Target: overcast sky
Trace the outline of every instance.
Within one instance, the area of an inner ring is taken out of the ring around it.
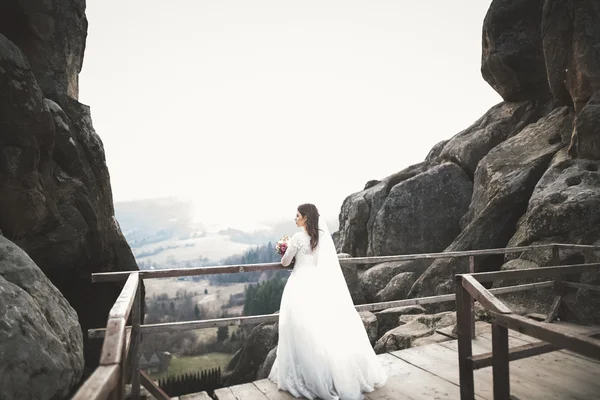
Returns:
[[[366,0],[272,1],[254,0],[98,0],[86,2],[89,28],[83,71],[80,76],[80,101],[91,106],[94,125],[104,144],[115,201],[174,196],[195,201],[197,219],[207,223],[245,224],[294,216],[297,203],[314,202],[325,216],[336,217],[346,196],[362,189],[367,180],[382,178],[422,160],[434,144],[466,128],[501,99],[480,76],[481,26],[491,0]]]

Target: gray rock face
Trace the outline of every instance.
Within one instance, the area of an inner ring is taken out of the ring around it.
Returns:
[[[600,49],[597,45],[600,41],[600,4],[594,0],[545,0],[543,10],[541,28],[542,40],[549,85],[554,97],[568,106],[573,106],[577,114],[596,91],[600,90]]]
[[[471,126],[456,135],[446,143],[439,155],[438,160],[450,160],[463,168],[470,176],[474,176],[475,171],[480,161],[492,149],[502,142],[518,133],[526,126],[538,120],[550,110],[548,102],[534,101],[523,101],[521,102],[503,102],[493,107],[483,116]]]
[[[78,99],[78,76],[82,66],[86,40],[88,23],[85,14],[86,5],[85,0],[36,0],[32,1],[14,0],[9,0],[0,5],[0,34],[4,35],[24,52],[35,76],[46,97],[56,99],[61,96],[68,96],[74,99]]]
[[[379,337],[383,336],[386,332],[400,325],[399,322],[399,316],[405,315],[424,314],[425,310],[422,306],[413,306],[397,307],[383,310],[375,313],[375,315],[378,321],[378,335]]]
[[[406,272],[395,275],[385,287],[385,288],[377,293],[377,297],[379,302],[398,300],[407,298],[412,286],[418,277],[419,276],[412,272]]]
[[[0,144],[0,228],[6,237],[25,250],[76,310],[83,330],[105,326],[107,316],[123,284],[96,285],[91,283],[89,276],[93,272],[137,270],[135,260],[115,219],[109,176],[102,144],[92,125],[89,108],[68,97],[60,97],[60,104],[44,97],[23,53],[5,37],[0,34],[0,87],[7,88],[0,91],[0,130],[2,137]],[[90,366],[97,364],[101,341],[92,342],[85,340],[86,363]]]
[[[269,375],[271,371],[273,365],[277,356],[277,346],[276,346],[270,350],[262,365],[260,367],[257,373],[257,380],[266,379]]]
[[[472,202],[463,222],[465,228],[446,250],[452,251],[504,247],[515,232],[517,222],[526,209],[530,197],[538,181],[544,173],[553,155],[565,145],[572,125],[571,114],[567,108],[559,108],[493,149],[480,163],[475,174],[475,185]],[[454,292],[453,274],[468,272],[468,260],[464,258],[456,259],[441,259],[434,261],[427,271],[416,281],[410,293],[411,298]],[[484,264],[487,269],[499,269],[503,261],[503,257],[476,257],[476,270],[483,270],[479,267]]]
[[[460,231],[460,218],[467,211],[472,192],[472,183],[470,179],[460,167],[453,163],[448,162],[432,168],[414,177],[395,185],[391,190],[375,219],[369,244],[370,254],[389,255],[412,253],[423,253],[440,251],[450,244]]]
[[[375,344],[375,343],[378,338],[378,320],[376,316],[372,313],[367,311],[363,311],[358,313],[359,314],[371,343],[371,345]]]
[[[431,315],[426,314],[420,315],[404,315],[399,318],[408,317],[410,320],[406,323],[399,326],[385,333],[377,342],[374,349],[377,354],[409,348],[417,339],[427,337],[433,335],[436,329],[447,327],[456,324],[456,317],[454,312],[445,312]]]
[[[493,0],[483,22],[482,56],[481,71],[484,79],[507,101],[515,101],[550,98],[550,93],[547,81],[541,35],[542,9],[545,0]]]
[[[367,301],[370,302],[377,302],[379,297],[379,292],[386,288],[392,279],[399,274],[412,273],[419,277],[427,268],[431,264],[431,260],[414,260],[416,261],[394,262],[389,262],[378,264],[364,272],[359,278],[361,287]]]
[[[0,235],[0,357],[1,362],[0,375],[1,398],[10,399],[52,399],[67,398],[78,384],[83,372],[84,363],[82,334],[75,311],[23,250]]]
[[[570,150],[571,155],[586,159],[600,159],[600,132],[597,126],[599,118],[598,99],[587,107],[588,102],[600,88],[600,49],[598,45],[600,41],[600,4],[594,0],[545,0],[541,29],[549,85],[553,95],[564,104],[574,108],[576,114],[584,113],[574,132]]]
[[[571,142],[570,151],[571,155],[577,155],[581,158],[585,159],[600,160],[600,90],[594,94],[582,109],[575,120],[575,125]]]
[[[554,290],[551,288],[543,288],[501,295],[496,296],[502,301],[514,312],[522,315],[533,312],[538,313],[547,314],[554,298]],[[509,261],[501,267],[501,271],[509,271],[513,270],[539,268],[541,265],[525,259],[515,259]],[[494,288],[546,281],[550,278],[541,278],[533,279],[529,278],[527,279],[504,281],[496,281],[493,285]]]
[[[516,232],[509,242],[508,246],[515,246],[546,243],[600,244],[600,161],[572,159],[567,155],[567,149],[563,149],[554,156],[550,166],[538,183],[530,199],[526,213],[520,220]],[[600,320],[600,298],[595,294],[581,290],[576,296],[572,296],[571,301],[576,301],[576,307],[585,317],[596,321]],[[561,250],[561,265],[600,261],[600,251],[596,252],[576,250]],[[552,264],[550,251],[527,252],[521,257],[536,263],[540,266],[547,266]],[[600,284],[600,273],[588,273],[579,278],[582,283]],[[545,297],[551,297],[550,293]]]
[[[368,251],[370,238],[372,235],[372,228],[379,210],[383,205],[391,189],[397,184],[403,181],[411,178],[428,169],[431,163],[421,163],[407,168],[380,181],[373,181],[368,183],[363,191],[348,196],[343,202],[340,215],[340,219],[339,234],[337,238],[337,248],[338,253],[346,253],[355,257],[366,256]]]
[[[264,363],[268,355],[277,344],[278,340],[278,324],[260,324],[252,330],[241,349],[232,358],[226,368],[223,379],[225,386],[231,386],[247,382],[251,382],[257,379],[258,371]]]
[[[539,181],[529,201],[526,213],[520,220],[516,232],[509,242],[509,246],[515,246],[528,245],[549,238],[561,238],[561,242],[572,242],[577,237],[598,228],[600,224],[600,161],[570,159],[563,149],[554,157],[550,166]]]
[[[365,303],[365,298],[361,288],[358,273],[357,265],[353,264],[341,264],[341,268],[354,304],[356,305]],[[342,253],[343,254],[338,254],[338,258],[349,258],[351,255]]]

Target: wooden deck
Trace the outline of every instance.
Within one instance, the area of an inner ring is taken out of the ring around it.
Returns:
[[[371,400],[394,400],[411,399],[415,400],[446,399],[460,399],[459,384],[457,346],[456,339],[445,342],[407,349],[379,355],[389,371],[389,378],[386,385],[372,393],[366,394],[365,398]],[[557,400],[574,399],[600,399],[600,362],[565,350],[561,350],[541,355],[510,362],[510,374],[511,394],[520,400],[531,399]],[[250,383],[220,389],[214,392],[218,400],[291,400],[295,398],[286,392],[279,391],[273,383],[265,379]],[[475,371],[475,386],[477,399],[493,399],[492,371],[490,367]],[[473,353],[478,354],[491,351],[491,333],[489,324],[477,322],[478,337],[473,341]],[[509,342],[511,347],[539,341],[510,330]],[[203,393],[180,397],[186,400],[207,400]],[[570,326],[573,331],[581,331],[584,327]]]

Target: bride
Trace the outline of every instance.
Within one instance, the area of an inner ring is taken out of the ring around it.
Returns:
[[[288,391],[296,397],[315,398],[326,400],[357,400],[363,398],[362,392],[370,392],[384,384],[387,378],[386,372],[372,348],[359,315],[355,309],[340,267],[333,241],[325,223],[319,221],[319,213],[313,204],[303,204],[297,208],[296,225],[305,229],[292,236],[281,262],[287,267],[295,257],[294,268],[286,284],[281,301],[279,321],[279,339],[276,358],[268,378],[276,383],[279,389]]]

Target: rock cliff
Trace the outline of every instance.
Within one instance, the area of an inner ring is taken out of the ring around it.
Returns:
[[[114,216],[110,179],[101,139],[94,130],[89,107],[78,102],[78,75],[82,67],[87,31],[84,0],[7,0],[0,5],[0,229],[4,237],[26,252],[31,261],[23,264],[32,271],[38,267],[42,271],[33,273],[15,272],[21,279],[17,285],[24,292],[44,276],[50,279],[43,284],[57,301],[50,301],[39,311],[40,317],[27,323],[40,322],[39,328],[27,324],[33,335],[44,335],[45,323],[55,328],[62,324],[60,318],[69,319],[63,330],[68,330],[72,343],[59,344],[62,335],[56,332],[57,344],[51,350],[58,361],[50,370],[70,362],[77,372],[63,381],[65,387],[56,388],[56,393],[64,393],[81,375],[80,360],[68,360],[79,355],[71,347],[87,329],[105,326],[108,313],[123,284],[91,284],[90,273],[95,272],[137,270],[135,260]],[[16,291],[22,299],[8,300],[8,307],[25,302],[31,308],[44,302],[44,298],[29,298],[14,287],[14,282],[0,271],[0,294],[4,290]],[[101,342],[89,343],[83,335],[86,365],[93,368],[97,362]],[[28,352],[23,350],[23,370],[34,374],[36,359],[27,359]],[[13,320],[36,318],[35,313],[12,315]],[[74,331],[72,317],[78,317],[80,327],[78,338]],[[12,259],[6,259],[12,269],[26,268]],[[7,335],[19,335],[18,323]],[[46,397],[18,397],[23,398],[61,398],[49,393]],[[55,320],[52,315],[61,312],[66,315]]]
[[[600,244],[600,175],[598,171],[600,158],[600,4],[592,0],[493,0],[483,23],[481,71],[483,77],[504,99],[468,128],[434,147],[424,161],[379,181],[370,181],[363,190],[347,197],[340,212],[340,230],[336,238],[338,251],[357,256],[467,250],[555,242],[586,244]],[[387,263],[375,266],[360,275],[361,287],[367,299],[376,302],[454,292],[452,274],[468,271],[467,259],[439,259],[420,272],[414,263]],[[521,256],[526,262],[504,266],[510,257],[478,257],[475,264],[478,271],[513,268],[517,265],[548,266],[550,255],[529,253]],[[590,262],[600,259],[600,253],[577,254],[562,252],[562,263],[575,259]],[[583,300],[578,304],[595,318],[600,318],[600,310]],[[407,279],[412,280],[410,290],[398,290],[400,281],[405,287]],[[594,274],[583,280],[599,282]]]

